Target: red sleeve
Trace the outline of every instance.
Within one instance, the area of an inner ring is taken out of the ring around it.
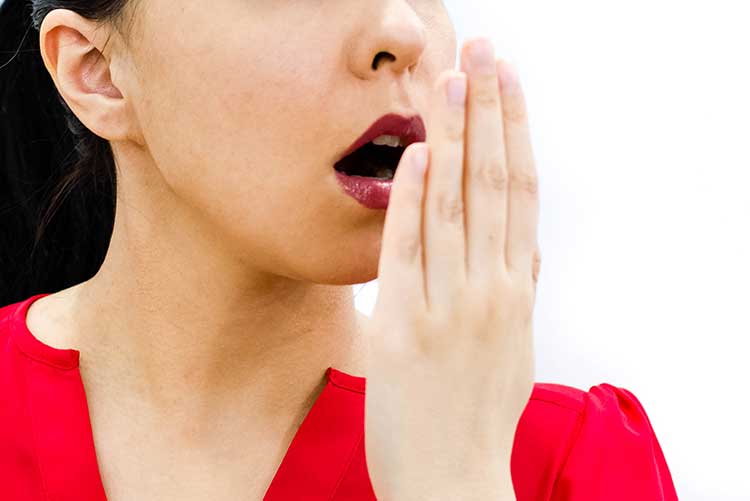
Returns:
[[[557,479],[551,497],[551,501],[592,501],[596,500],[619,501],[673,501],[678,499],[664,455],[643,406],[630,391],[607,384],[592,386],[585,396],[585,407],[580,419],[578,429],[573,436],[573,444]]]

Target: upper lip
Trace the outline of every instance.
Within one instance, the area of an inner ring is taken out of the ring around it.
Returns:
[[[401,137],[405,146],[409,145],[416,142],[424,142],[426,138],[425,127],[424,123],[420,115],[414,115],[408,118],[394,113],[390,113],[383,116],[374,122],[344,153],[339,156],[339,161],[352,153],[369,142],[382,135],[389,135]]]

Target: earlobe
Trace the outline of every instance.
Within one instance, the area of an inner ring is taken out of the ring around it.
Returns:
[[[109,140],[118,140],[126,137],[125,122],[121,115],[125,112],[125,101],[122,94],[112,81],[110,70],[110,62],[101,51],[110,35],[106,26],[87,19],[67,9],[55,9],[45,17],[40,27],[40,48],[45,65],[53,80],[58,91],[77,118],[96,135]]]

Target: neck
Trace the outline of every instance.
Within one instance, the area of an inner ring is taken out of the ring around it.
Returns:
[[[140,404],[164,413],[185,412],[188,416],[206,412],[224,414],[242,405],[267,414],[294,412],[319,384],[328,366],[363,377],[364,344],[361,327],[365,317],[355,310],[351,285],[320,285],[262,273],[249,274],[244,267],[220,254],[216,244],[202,242],[199,236],[187,235],[160,225],[157,232],[144,222],[122,221],[124,210],[118,210],[113,235],[105,261],[95,276],[70,290],[71,343],[81,351],[81,372],[104,395],[127,395]],[[179,228],[189,227],[173,218],[170,223]]]

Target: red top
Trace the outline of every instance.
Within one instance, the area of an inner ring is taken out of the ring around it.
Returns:
[[[589,391],[552,383],[535,383],[532,395],[518,425],[511,460],[511,473],[518,501],[677,500],[677,495],[662,451],[642,405],[630,391],[607,384],[592,386]],[[0,498],[17,501],[106,501],[106,497],[98,468],[86,397],[79,370],[79,350],[54,348],[36,339],[26,326],[26,312],[33,301],[48,294],[39,294],[17,303],[0,308]],[[365,379],[328,367],[325,386],[296,433],[266,493],[264,500],[372,501],[376,499],[367,473],[364,448],[364,413]]]

